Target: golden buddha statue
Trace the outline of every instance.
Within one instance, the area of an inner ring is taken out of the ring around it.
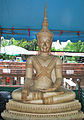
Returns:
[[[50,50],[52,42],[53,36],[53,35],[48,29],[47,12],[47,4],[45,8],[45,13],[44,20],[42,26],[43,26],[41,31],[38,33],[37,34],[37,41],[39,48],[39,55],[35,56],[28,57],[26,64],[26,74],[25,79],[24,88],[16,89],[17,90],[13,91],[12,96],[13,100],[9,100],[9,101],[6,105],[6,110],[2,113],[2,117],[7,120],[11,119],[12,120],[82,120],[82,119],[84,116],[82,112],[80,111],[81,107],[81,105],[78,100],[75,100],[75,93],[69,90],[67,90],[62,87],[61,88],[62,76],[62,63],[61,59],[55,56],[51,55],[50,54]],[[33,72],[35,69],[36,73],[36,74],[34,78],[33,77]]]

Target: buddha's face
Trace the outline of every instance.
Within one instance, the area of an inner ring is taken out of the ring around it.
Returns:
[[[46,53],[50,51],[51,45],[51,41],[49,37],[41,37],[39,41],[39,45],[38,43],[39,47],[39,48],[41,52],[45,52]]]

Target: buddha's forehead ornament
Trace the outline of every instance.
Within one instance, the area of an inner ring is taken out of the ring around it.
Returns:
[[[42,25],[42,30],[41,31],[37,33],[37,39],[38,41],[44,39],[46,38],[44,37],[47,37],[49,41],[50,42],[51,42],[53,38],[53,34],[48,30],[48,26],[47,15],[47,3],[45,6],[45,12],[44,19]]]

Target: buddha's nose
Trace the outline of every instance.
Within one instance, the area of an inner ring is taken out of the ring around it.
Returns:
[[[44,42],[44,46],[46,46],[46,42]]]

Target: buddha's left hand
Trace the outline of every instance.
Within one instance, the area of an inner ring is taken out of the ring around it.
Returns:
[[[46,89],[40,89],[41,92],[52,92],[56,90],[56,88],[50,88]]]

